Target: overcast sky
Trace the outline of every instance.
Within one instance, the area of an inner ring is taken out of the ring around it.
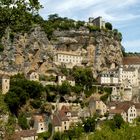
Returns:
[[[39,0],[41,4],[42,4],[44,8],[40,11],[41,17],[42,15],[44,19],[47,19],[48,15],[56,13],[60,16],[65,17],[72,18],[76,20],[83,20],[88,21],[88,17],[93,17],[102,16],[105,21],[110,22],[112,23],[113,27],[118,29],[122,34],[123,35],[123,39],[122,43],[125,48],[126,52],[140,52],[140,0]]]

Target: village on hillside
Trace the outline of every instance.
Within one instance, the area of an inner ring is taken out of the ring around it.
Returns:
[[[100,123],[105,120],[111,120],[116,114],[120,114],[125,122],[133,124],[136,118],[140,116],[140,69],[140,57],[133,56],[131,57],[123,57],[120,65],[119,66],[114,63],[112,63],[110,68],[101,71],[96,73],[96,82],[93,83],[92,87],[96,87],[94,93],[87,97],[82,94],[79,98],[83,103],[85,99],[86,105],[81,106],[83,105],[79,102],[71,102],[69,101],[78,98],[73,95],[65,96],[62,101],[59,97],[53,102],[48,102],[48,108],[52,107],[48,113],[35,112],[30,116],[27,115],[26,118],[28,122],[32,122],[32,126],[25,130],[24,130],[17,124],[16,124],[14,133],[11,137],[15,140],[37,140],[39,133],[47,132],[50,128],[50,124],[52,124],[52,133],[59,132],[63,132],[69,130],[70,128],[78,123],[82,122],[82,120],[87,118],[92,117],[96,114],[98,115],[98,120],[96,125],[96,129],[100,129]],[[77,51],[73,51],[53,50],[54,54],[52,59],[53,61],[49,63],[48,67],[50,68],[46,73],[47,79],[43,78],[39,71],[34,70],[26,71],[24,73],[25,78],[31,81],[35,81],[42,84],[44,87],[48,85],[53,86],[62,86],[64,82],[68,82],[71,87],[75,87],[76,83],[74,76],[68,75],[61,71],[55,71],[55,68],[63,65],[67,69],[73,69],[74,67],[83,68],[88,67],[88,63],[92,58],[90,52],[87,48],[87,53],[82,50]],[[11,77],[19,73],[20,72],[14,72],[0,71],[1,75],[1,91],[3,95],[7,95],[10,88],[10,83]],[[90,18],[88,24],[97,26],[100,28],[105,27],[105,21],[102,20],[102,17],[95,18],[97,19]],[[102,95],[102,88],[109,88],[111,93],[109,95],[106,100],[102,99],[101,97],[104,93]],[[7,118],[7,115],[3,115],[0,119],[2,121]],[[4,135],[2,131],[0,135]],[[82,53],[87,54],[86,56]]]

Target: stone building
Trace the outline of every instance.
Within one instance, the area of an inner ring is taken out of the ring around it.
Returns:
[[[73,68],[73,66],[77,65],[81,65],[83,58],[80,54],[73,52],[59,51],[59,53],[58,51],[54,57],[54,62],[59,65],[61,64],[65,64],[67,67],[68,68]]]
[[[102,18],[101,16],[98,17],[94,19],[95,18],[91,17],[89,19],[89,23],[91,23],[96,26],[100,28],[101,30],[101,28],[105,28],[105,22]]]
[[[89,103],[89,108],[92,115],[95,113],[99,113],[100,115],[104,115],[107,111],[107,107],[104,102],[99,99],[94,98],[96,97],[91,97]]]
[[[134,103],[132,102],[127,101],[123,102],[119,102],[113,103],[115,104],[110,103],[109,114],[109,119],[112,119],[115,114],[120,114],[124,120],[125,121],[130,123],[134,123],[132,122],[136,119],[137,115],[137,111]]]
[[[57,81],[58,85],[62,85],[63,82],[66,81],[72,86],[75,86],[75,79],[71,76],[66,76],[63,74],[58,74],[57,79]]]
[[[32,70],[33,71],[29,71],[26,76],[26,78],[32,81],[39,81],[39,75],[36,71]]]
[[[66,106],[62,106],[61,109],[61,110],[56,111],[53,116],[52,122],[53,122],[54,131],[56,132],[60,131],[58,132],[63,132],[70,129],[70,126],[75,124],[80,121],[78,114],[78,112],[76,111],[71,110],[70,108]]]
[[[111,71],[103,72],[98,76],[98,81],[100,84],[104,84],[107,85],[105,84],[111,85],[115,85],[119,84],[119,79],[118,72],[115,70],[109,70]]]
[[[41,115],[34,115],[33,117],[34,123],[34,127],[33,125],[34,129],[38,132],[36,133],[41,133],[47,131],[47,124],[45,118],[45,116]]]
[[[122,83],[124,82],[122,81],[128,80],[132,86],[137,87],[139,85],[138,76],[138,69],[131,67],[120,67],[119,70],[119,82]]]
[[[1,75],[0,82],[1,86],[1,90],[2,94],[6,94],[8,92],[10,88],[10,76],[6,75]]]

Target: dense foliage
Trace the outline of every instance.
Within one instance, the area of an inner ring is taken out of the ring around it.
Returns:
[[[10,88],[9,92],[5,95],[5,101],[7,104],[11,112],[15,114],[16,115],[17,115],[20,108],[21,107],[26,104],[27,100],[32,99],[36,99],[41,98],[42,94],[42,93],[44,90],[43,86],[39,83],[34,81],[30,81],[26,79],[25,78],[23,75],[18,74],[18,75],[13,76],[11,79]]]
[[[41,6],[38,0],[25,0],[27,1],[19,0],[0,0],[0,29],[1,33],[0,38],[2,37],[4,33],[6,28],[9,27],[12,31],[12,35],[15,32],[26,32],[30,30],[32,27],[34,23],[35,25],[37,18],[38,20],[38,11],[41,7]]]
[[[18,119],[18,123],[19,125],[23,130],[28,129],[29,129],[29,127],[26,116],[25,117],[25,113],[24,115],[23,113],[19,115]]]

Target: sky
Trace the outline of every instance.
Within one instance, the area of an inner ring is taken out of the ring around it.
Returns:
[[[48,15],[57,13],[59,16],[71,18],[77,20],[81,20],[88,21],[89,16],[90,17],[94,17],[95,18],[99,16],[102,16],[105,21],[108,22],[112,23],[113,27],[113,28],[117,29],[122,33],[123,37],[122,44],[125,48],[126,53],[127,52],[140,52],[140,0],[39,0],[41,4],[42,4],[44,8],[40,10],[40,14],[44,19],[48,19]]]

